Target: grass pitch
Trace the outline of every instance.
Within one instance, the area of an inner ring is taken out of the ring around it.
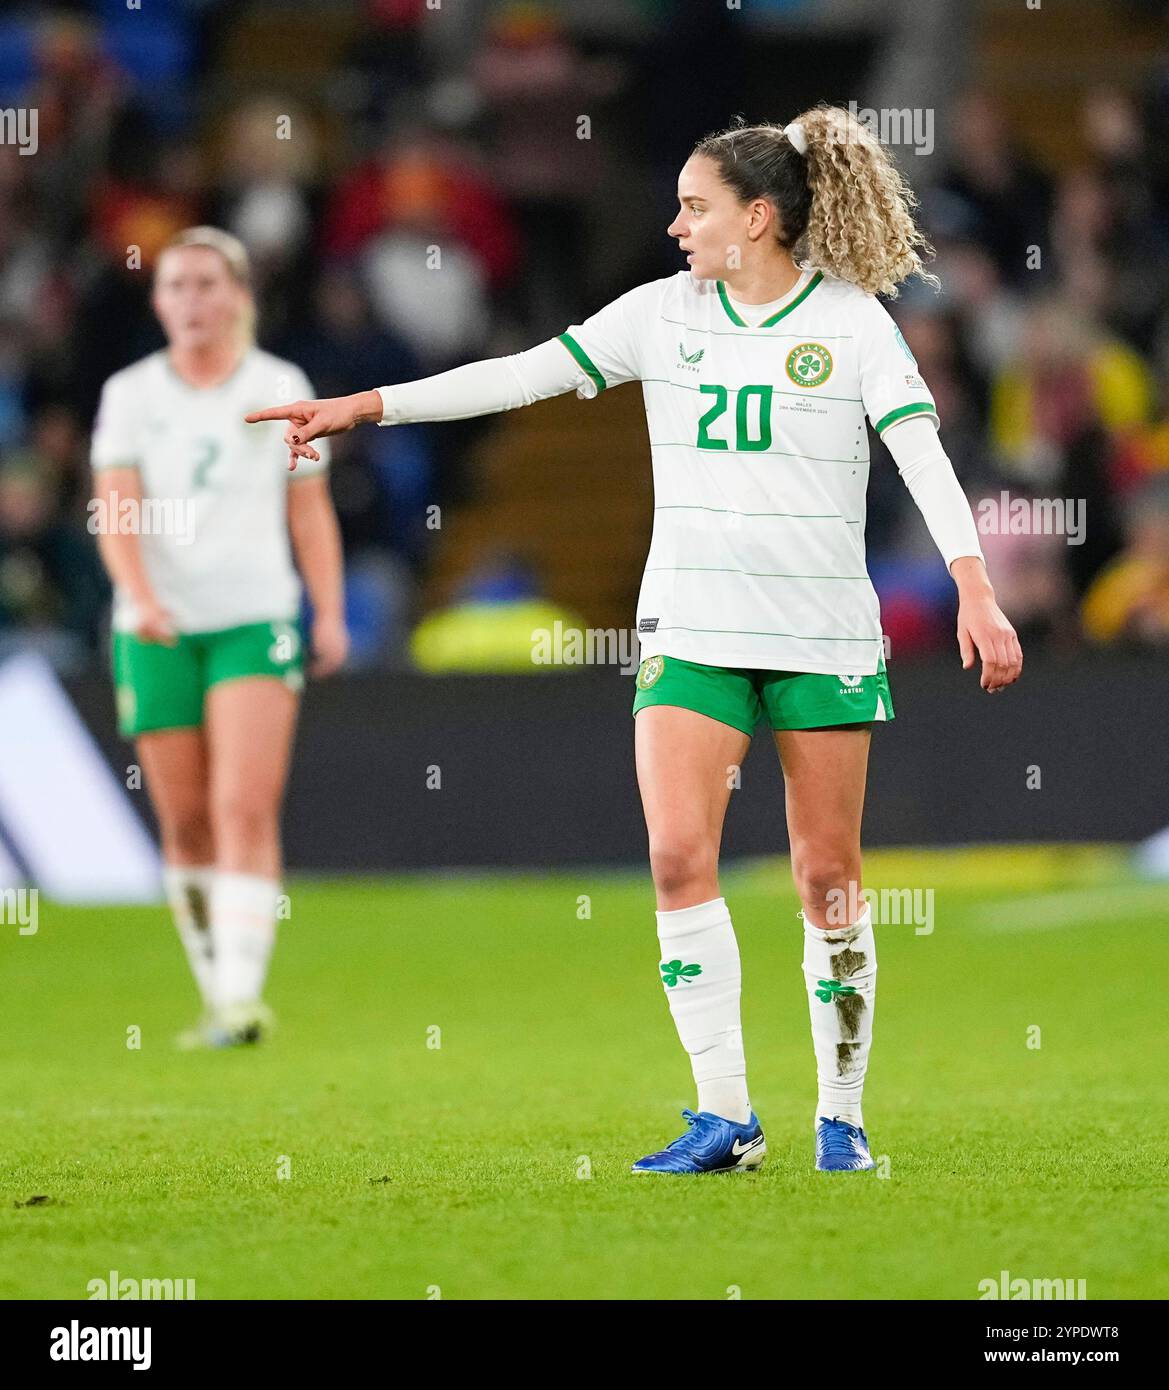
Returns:
[[[182,1055],[171,1039],[199,1010],[165,910],[74,910],[42,903],[36,935],[3,929],[4,1045],[0,1066],[0,1296],[84,1298],[94,1278],[194,1279],[198,1298],[977,1298],[982,1278],[1085,1278],[1089,1299],[1169,1297],[1169,1205],[1163,1165],[1169,1106],[1160,1074],[1167,1026],[1158,1001],[1169,958],[1169,887],[1134,882],[1119,851],[1073,850],[869,854],[866,884],[934,887],[932,930],[878,926],[879,988],[865,1110],[869,1138],[887,1176],[812,1171],[814,1065],[801,972],[801,923],[784,861],[731,868],[722,877],[743,953],[745,1038],[753,1103],[766,1129],[770,1157],[760,1174],[665,1180],[630,1175],[629,1162],[680,1134],[693,1089],[661,989],[649,877],[598,872],[294,882],[268,991],[281,1026],[272,1042],[252,1050]]]

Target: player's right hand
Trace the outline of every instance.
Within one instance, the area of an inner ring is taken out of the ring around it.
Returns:
[[[137,619],[135,627],[135,635],[143,642],[172,646],[176,646],[178,634],[170,614],[156,601],[137,604]]]
[[[289,469],[295,469],[298,457],[320,460],[320,453],[311,446],[311,440],[348,431],[363,421],[381,419],[380,398],[376,392],[367,392],[343,397],[314,400],[302,400],[253,412],[245,416],[245,421],[252,424],[272,420],[288,420],[289,424],[283,438],[290,451]],[[377,397],[378,407],[373,407],[370,397]]]

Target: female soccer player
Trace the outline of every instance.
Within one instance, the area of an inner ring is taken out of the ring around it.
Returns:
[[[313,602],[314,674],[335,671],[346,657],[339,530],[320,452],[291,486],[277,427],[248,431],[240,417],[274,392],[310,390],[301,369],[256,348],[252,339],[254,312],[246,250],[237,239],[214,228],[196,226],[177,235],[158,257],[152,299],[169,346],[116,373],[104,385],[92,444],[102,557],[115,589],[113,659],[121,731],[133,738],[161,829],[166,891],[205,1009],[200,1026],[179,1040],[187,1045],[256,1042],[273,1020],[261,997],[276,930],[281,854],[278,820],[303,675],[296,560]]]
[[[358,424],[450,419],[512,408],[574,389],[585,399],[622,382],[641,381],[649,425],[656,501],[653,535],[636,613],[643,658],[634,699],[636,760],[656,892],[661,981],[698,1087],[698,1105],[683,1136],[632,1165],[639,1174],[757,1168],[766,1154],[763,1133],[748,1099],[740,1025],[740,960],[716,870],[729,789],[761,714],[773,728],[783,771],[794,877],[804,916],[804,966],[819,1084],[814,1120],[818,1170],[872,1168],[860,1103],[872,1036],[876,963],[870,907],[862,898],[860,832],[872,722],[893,719],[877,600],[865,567],[866,415],[889,448],[959,590],[957,636],[964,668],[982,657],[981,687],[995,693],[1018,679],[1022,658],[1015,632],[995,602],[968,504],[937,438],[938,412],[907,345],[878,298],[922,269],[928,245],[912,219],[914,199],[882,145],[847,112],[821,105],[786,126],[738,124],[697,144],[679,175],[677,215],[668,229],[688,258],[689,270],[634,289],[557,338],[513,356],[473,363],[428,379],[324,401],[302,401],[253,414],[249,420],[286,419],[291,464],[319,457],[311,442]]]

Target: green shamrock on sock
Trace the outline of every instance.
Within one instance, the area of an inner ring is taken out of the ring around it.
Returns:
[[[834,996],[838,997],[856,995],[856,987],[843,985],[836,980],[820,980],[816,983],[820,986],[815,992],[816,996],[823,1002],[829,1002]]]
[[[663,962],[660,967],[664,984],[671,989],[677,984],[679,979],[688,980],[702,973],[702,967],[697,963],[684,965],[679,959],[667,962]]]

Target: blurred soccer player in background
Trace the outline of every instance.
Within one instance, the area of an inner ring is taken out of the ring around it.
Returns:
[[[101,556],[115,588],[113,660],[120,730],[133,739],[161,830],[167,897],[203,1002],[203,1018],[180,1042],[189,1046],[257,1042],[273,1022],[261,996],[275,939],[281,868],[279,814],[304,676],[300,570],[312,604],[312,674],[327,675],[343,665],[347,651],[340,538],[322,454],[294,476],[287,472],[278,429],[248,430],[240,417],[280,387],[311,389],[301,369],[256,347],[248,258],[241,242],[216,228],[195,226],[180,233],[161,252],[155,270],[153,304],[169,346],[113,374],[103,388],[92,444]]]

